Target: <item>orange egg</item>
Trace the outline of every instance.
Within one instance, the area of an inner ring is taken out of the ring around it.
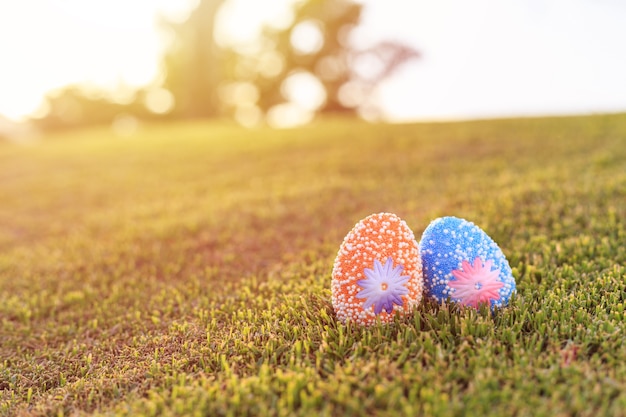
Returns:
[[[412,312],[416,305],[421,301],[423,286],[422,265],[417,242],[412,231],[402,219],[392,213],[378,213],[369,216],[357,223],[344,239],[341,245],[333,267],[331,287],[333,308],[339,320],[344,323],[348,321],[367,326],[373,324],[379,320],[383,323],[392,322],[394,315],[404,316]]]

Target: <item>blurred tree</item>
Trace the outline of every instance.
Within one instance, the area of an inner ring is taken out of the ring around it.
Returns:
[[[284,97],[277,95],[286,77],[299,70],[315,75],[323,86],[327,98],[319,110],[323,112],[340,112],[353,111],[339,100],[339,90],[351,79],[351,56],[354,52],[349,43],[350,32],[359,22],[363,6],[348,0],[308,0],[294,5],[294,19],[292,24],[284,30],[265,29],[264,35],[269,41],[265,45],[275,45],[275,49],[280,55],[284,63],[282,72],[275,77],[265,77],[260,73],[256,83],[260,87],[262,99],[260,105],[263,110],[284,101]]]
[[[224,77],[227,52],[219,48],[215,41],[214,33],[217,13],[225,0],[202,0],[186,21],[179,23],[165,22],[165,26],[171,30],[174,37],[172,45],[164,57],[165,80],[163,86],[172,93],[175,99],[175,104],[172,116],[185,118],[208,117],[215,117],[221,114],[221,106],[218,94],[218,88]]]
[[[44,115],[30,119],[36,127],[47,130],[82,127],[92,125],[103,125],[110,124],[119,117],[125,115],[140,119],[157,119],[163,115],[151,111],[146,104],[146,100],[151,90],[143,90],[135,91],[125,102],[120,102],[113,99],[105,91],[89,89],[84,86],[72,85],[49,94],[46,98],[46,104],[47,110]]]
[[[294,18],[291,24],[283,29],[266,28],[260,41],[263,50],[253,56],[241,56],[241,60],[248,61],[244,66],[253,70],[250,79],[259,89],[259,107],[265,112],[273,106],[286,101],[289,85],[286,81],[292,76],[304,73],[314,76],[322,87],[326,96],[318,111],[324,113],[353,112],[360,108],[376,106],[371,100],[375,88],[408,60],[419,57],[419,53],[408,45],[392,41],[384,41],[365,49],[357,49],[350,38],[353,31],[360,23],[363,6],[351,0],[302,0],[294,3]],[[268,62],[280,62],[280,71],[268,71]]]
[[[136,91],[132,100],[121,103],[111,99],[105,92],[94,92],[80,86],[70,86],[47,96],[48,111],[45,116],[36,120],[37,125],[45,129],[50,129],[98,124],[110,124],[120,117],[133,117],[139,119],[174,118],[209,118],[221,115],[222,107],[217,91],[224,78],[224,68],[229,51],[223,50],[216,45],[214,37],[214,29],[217,13],[224,0],[201,0],[185,22],[179,23],[164,20],[162,25],[173,33],[173,42],[163,58],[164,79],[161,88],[150,87]],[[165,103],[172,98],[172,107]]]
[[[173,42],[163,58],[164,79],[161,88],[150,86],[135,92],[132,100],[124,102],[114,101],[106,91],[95,91],[84,86],[70,86],[54,92],[47,97],[47,114],[33,120],[37,126],[47,130],[98,124],[113,124],[120,117],[132,117],[138,119],[177,118],[209,118],[219,116],[223,110],[218,95],[218,88],[224,78],[224,67],[229,51],[220,49],[216,44],[214,38],[214,29],[217,13],[224,0],[201,0],[185,22],[179,23],[164,20],[162,25],[173,33]],[[172,106],[167,103],[171,99]]]
[[[377,86],[405,62],[420,55],[414,49],[401,43],[385,41],[366,49],[356,49],[350,39],[351,32],[359,24],[363,6],[351,0],[300,0],[294,2],[292,22],[284,28],[266,27],[255,47],[248,50],[225,50],[216,45],[214,33],[219,10],[226,0],[201,0],[186,22],[168,25],[176,37],[164,60],[165,78],[164,87],[173,93],[176,103],[174,115],[181,117],[209,117],[231,112],[238,112],[253,108],[265,113],[278,104],[288,102],[291,94],[290,87],[298,84],[289,78],[305,75],[316,82],[325,98],[313,110],[326,113],[353,112],[360,108],[375,106],[370,97]]]
[[[70,86],[50,94],[46,98],[48,110],[46,114],[42,117],[34,120],[37,125],[48,130],[52,129],[72,127],[79,127],[94,124],[110,123],[118,112],[123,111],[123,106],[101,97],[96,97],[88,95],[83,88],[76,86]]]
[[[253,124],[276,106],[296,101],[310,112],[335,113],[376,112],[376,104],[372,97],[377,86],[408,60],[419,56],[418,52],[406,45],[391,41],[384,41],[365,49],[355,47],[350,35],[360,22],[363,6],[353,0],[293,0],[293,18],[286,25],[265,27],[253,48],[221,47],[216,43],[215,32],[220,9],[229,0],[200,0],[185,22],[179,23],[164,20],[164,27],[171,32],[173,40],[163,59],[163,81],[160,87],[152,86],[135,92],[133,102],[120,102],[109,98],[105,92],[94,94],[80,87],[71,86],[48,97],[48,114],[36,120],[38,127],[53,128],[112,123],[120,116],[126,115],[140,119],[163,118],[210,118],[232,113],[239,122]],[[299,98],[296,90],[308,83],[309,94]],[[310,94],[311,85],[318,94]]]

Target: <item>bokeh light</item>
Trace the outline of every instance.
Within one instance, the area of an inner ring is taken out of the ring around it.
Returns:
[[[322,23],[316,20],[311,19],[298,23],[292,30],[290,40],[292,45],[297,52],[304,55],[318,52],[322,47],[324,43],[324,36]]]
[[[147,91],[144,101],[147,108],[150,111],[157,114],[165,114],[173,109],[175,103],[175,99],[172,93],[166,89],[162,88],[154,88]]]
[[[372,89],[362,83],[349,82],[328,94],[318,87],[333,82],[342,84],[348,69],[361,78],[375,77],[383,66],[375,56],[362,55],[346,61],[330,54],[301,69],[311,76],[292,73],[299,65],[329,47],[327,22],[313,17],[297,17],[292,8],[305,0],[226,0],[216,16],[215,43],[247,58],[229,62],[224,70],[240,81],[255,84],[257,99],[220,89],[232,118],[250,127],[259,124],[270,106],[283,105],[274,115],[304,113],[326,109],[323,103],[337,103],[370,114],[369,110],[360,109],[365,102],[376,103],[386,120],[399,121],[618,111],[626,109],[626,84],[621,81],[626,70],[626,55],[618,53],[626,36],[626,3],[615,1],[559,0],[547,3],[518,0],[507,3],[492,0],[462,1],[391,0],[383,3],[370,0],[354,0],[365,7],[360,24],[339,29],[338,44],[364,50],[380,39],[400,39],[422,52],[423,59],[414,61]],[[183,24],[201,0],[66,0],[55,2],[40,0],[0,2],[0,114],[14,120],[24,120],[29,114],[40,118],[50,112],[50,104],[43,99],[47,95],[54,97],[67,86],[80,85],[88,98],[106,99],[118,104],[127,104],[138,98],[152,115],[172,115],[179,102],[177,92],[164,85],[163,54],[173,43],[176,33],[163,22]],[[71,120],[80,117],[80,112],[68,101],[62,113]],[[278,49],[285,43],[291,46],[300,61]],[[281,43],[263,35],[285,30]],[[279,80],[275,86],[258,85],[274,78]],[[267,97],[271,88],[283,97]],[[580,31],[580,21],[588,29]]]

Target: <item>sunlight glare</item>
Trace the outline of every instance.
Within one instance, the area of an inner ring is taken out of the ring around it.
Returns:
[[[319,21],[310,19],[299,23],[292,29],[291,34],[290,41],[294,49],[299,53],[304,55],[309,54],[313,54],[319,51],[324,44],[324,39],[323,26]]]
[[[147,109],[152,112],[156,114],[165,114],[169,112],[174,108],[175,100],[174,96],[169,90],[162,88],[155,88],[149,90],[146,95],[145,100],[145,104]]]
[[[273,128],[281,129],[286,128],[291,128],[308,123],[313,120],[314,114],[312,111],[305,109],[294,103],[284,103],[272,107],[268,112],[267,117],[267,123]]]
[[[283,82],[281,86],[281,91],[286,99],[304,109],[314,111],[320,108],[326,101],[326,92],[323,85],[315,76],[308,72],[304,71],[298,71],[288,76]]]
[[[239,106],[235,112],[234,116],[236,121],[241,125],[248,128],[252,128],[257,126],[261,123],[263,118],[263,114],[261,110],[255,105],[246,105],[242,106]]]
[[[102,1],[66,0],[55,2],[40,0],[24,0],[19,2],[0,2],[0,55],[2,62],[0,69],[0,114],[18,120],[40,108],[47,92],[72,84],[86,84],[111,90],[135,88],[150,85],[158,76],[162,46],[158,33],[158,13],[182,19],[196,0],[179,1],[173,0],[116,0]]]
[[[292,23],[294,18],[292,4],[297,0],[228,0],[220,10],[215,34],[217,43],[223,47],[233,47],[243,52],[254,53],[254,45],[262,31],[263,25],[278,29],[284,29]]]
[[[131,137],[139,130],[140,124],[138,120],[133,116],[126,114],[120,114],[116,116],[111,124],[111,129],[113,133],[120,137],[125,138]]]

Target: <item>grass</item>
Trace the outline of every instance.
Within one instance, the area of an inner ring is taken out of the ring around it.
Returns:
[[[348,120],[332,120],[292,131],[247,130],[211,123],[149,126],[133,137],[123,139],[99,129],[52,136],[32,146],[0,145],[0,415],[233,415],[406,415],[625,416],[626,410],[626,114],[588,117],[507,120],[444,124],[374,125]],[[493,313],[423,303],[414,315],[390,325],[362,329],[337,323],[330,304],[331,266],[342,238],[360,218],[379,211],[392,211],[407,221],[418,238],[431,220],[444,215],[463,217],[482,227],[502,247],[517,279],[518,291],[509,308]]]

